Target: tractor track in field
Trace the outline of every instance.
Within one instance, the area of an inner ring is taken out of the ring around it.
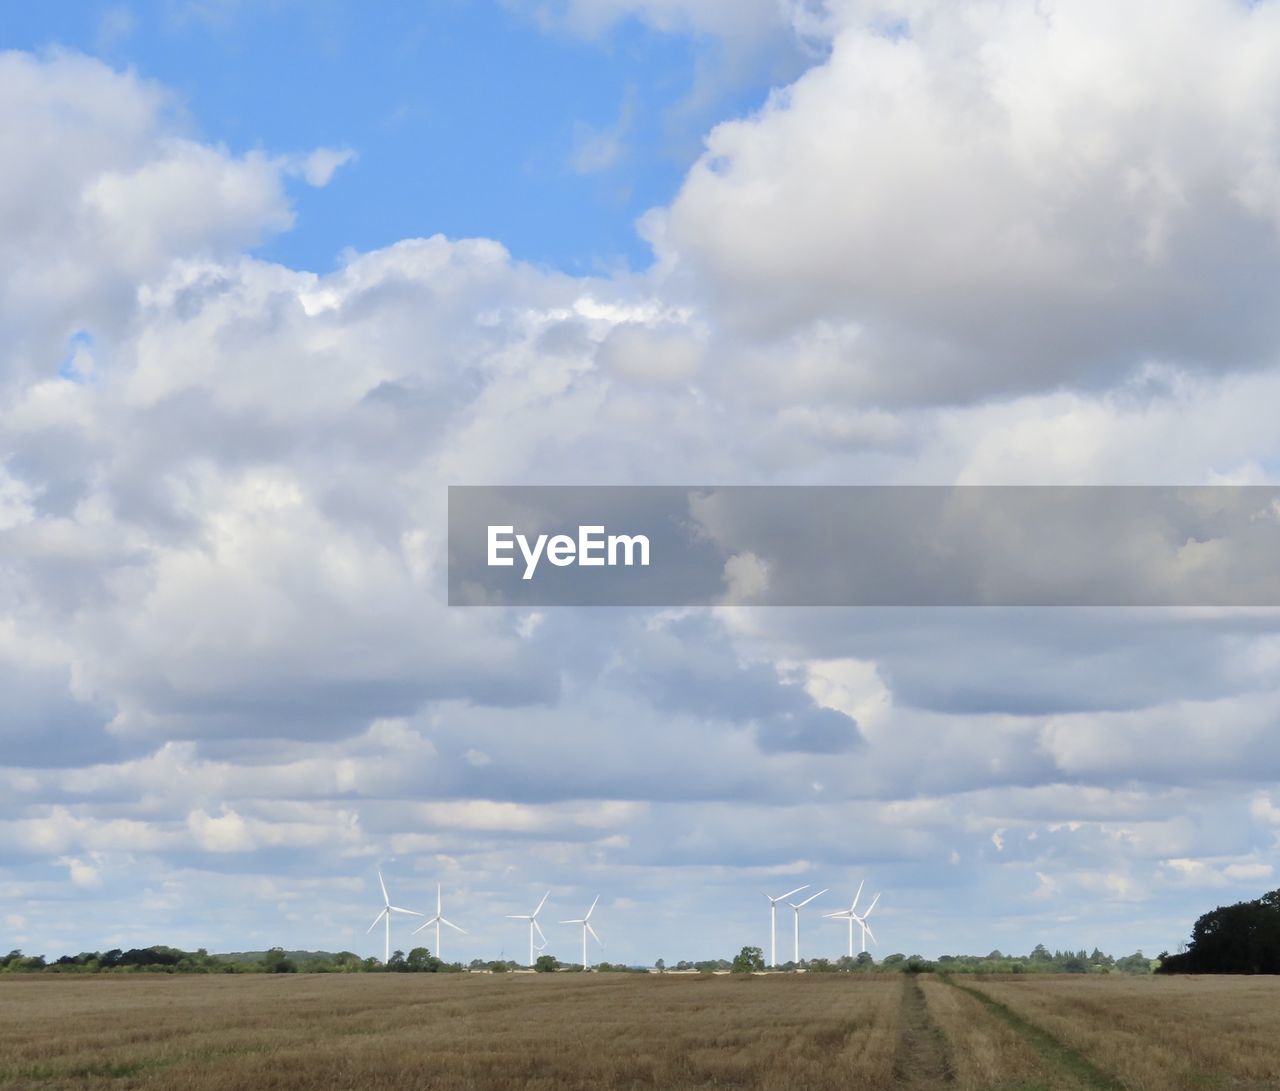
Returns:
[[[900,1016],[901,1028],[893,1066],[893,1088],[924,1091],[948,1086],[955,1081],[948,1040],[929,1013],[921,986],[914,974],[904,973]]]
[[[943,981],[976,999],[993,1014],[1021,1036],[1027,1044],[1053,1065],[1070,1076],[1083,1088],[1093,1091],[1126,1091],[1125,1085],[1092,1063],[1082,1054],[1039,1025],[1028,1020],[1000,1001],[988,995],[980,989],[957,981],[950,975],[942,975]]]

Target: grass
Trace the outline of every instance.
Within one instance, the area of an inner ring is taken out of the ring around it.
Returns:
[[[641,1088],[880,1089],[890,1084],[901,978],[709,978],[608,976],[357,975],[198,977],[137,977],[0,979],[0,1088],[181,1088],[199,1091],[245,1088],[421,1089],[440,1088]]]
[[[1117,1085],[1133,1091],[1195,1091],[1218,1087],[1238,1089],[1280,1088],[1280,979],[1261,977],[1099,977],[1066,975],[974,979],[973,984],[982,994],[1036,1026],[1113,1078]]]
[[[1017,1035],[1025,1046],[1036,1052],[1047,1065],[1048,1073],[1070,1086],[1086,1088],[1090,1091],[1125,1091],[1123,1085],[1094,1065],[1090,1061],[1037,1024],[1029,1021],[1001,1002],[977,989],[946,978],[944,987],[949,986],[968,996],[992,1012],[1011,1031]]]
[[[1280,982],[1272,979],[1075,977],[953,977],[899,975],[720,977],[609,975],[0,976],[0,1091],[182,1088],[186,1091],[329,1089],[387,1091],[476,1088],[497,1091],[736,1088],[782,1091],[839,1091],[953,1088],[958,1091],[1173,1091],[1280,1088]]]

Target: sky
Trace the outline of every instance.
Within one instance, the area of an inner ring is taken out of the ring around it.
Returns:
[[[449,484],[1276,484],[1275,406],[1280,391],[1280,8],[1274,0],[962,0],[445,0],[379,5],[377,18],[337,2],[161,0],[15,8],[0,33],[0,600],[0,948],[50,954],[160,943],[220,950],[323,948],[381,955],[379,868],[396,903],[425,910],[443,885],[450,960],[523,955],[521,922],[546,891],[549,952],[571,960],[587,905],[612,961],[725,957],[768,942],[768,894],[831,888],[804,911],[802,955],[842,955],[846,929],[819,916],[879,890],[873,955],[1177,948],[1200,913],[1274,887],[1280,817],[1280,620],[1271,609],[451,609],[446,605],[445,496]]]

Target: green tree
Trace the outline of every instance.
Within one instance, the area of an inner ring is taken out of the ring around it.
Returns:
[[[539,955],[534,964],[535,971],[540,973],[555,972],[559,966],[559,962],[554,956],[547,954]]]
[[[416,947],[411,950],[406,958],[406,969],[410,972],[439,972],[443,964],[441,960],[431,954],[428,948],[422,947]]]
[[[1184,953],[1162,957],[1159,969],[1161,973],[1280,974],[1280,888],[1257,899],[1215,909],[1201,916],[1195,923],[1190,944]]]
[[[761,947],[744,946],[734,959],[730,968],[732,973],[743,973],[747,974],[764,969],[764,961]]]
[[[283,949],[279,947],[273,947],[264,953],[262,960],[262,969],[269,973],[291,973],[296,972],[297,968],[294,962],[287,957]]]

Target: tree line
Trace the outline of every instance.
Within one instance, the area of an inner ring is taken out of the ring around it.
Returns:
[[[277,947],[265,951],[212,954],[202,948],[194,952],[157,944],[150,947],[64,955],[52,960],[14,950],[0,957],[0,973],[337,973],[460,973],[469,971],[508,972],[523,968],[513,961],[476,959],[466,964],[442,961],[425,947],[394,951],[386,964],[376,957],[363,957],[352,952],[292,951]],[[783,963],[778,970],[823,973],[884,971],[974,973],[1150,973],[1156,963],[1139,952],[1119,958],[1094,951],[1052,951],[1040,944],[1026,956],[1006,955],[997,950],[984,956],[946,955],[931,961],[919,955],[891,954],[877,961],[868,953],[833,960],[822,958]],[[660,972],[753,972],[765,969],[760,947],[744,947],[735,959],[681,960],[669,966],[660,958],[652,968]],[[583,969],[579,964],[562,962],[552,955],[544,953],[531,968],[538,972],[575,972]],[[596,972],[647,972],[650,968],[600,962],[592,966]]]
[[[1218,907],[1202,915],[1194,924],[1191,941],[1186,950],[1173,955],[1161,954],[1160,973],[1280,974],[1280,888],[1253,900]]]

